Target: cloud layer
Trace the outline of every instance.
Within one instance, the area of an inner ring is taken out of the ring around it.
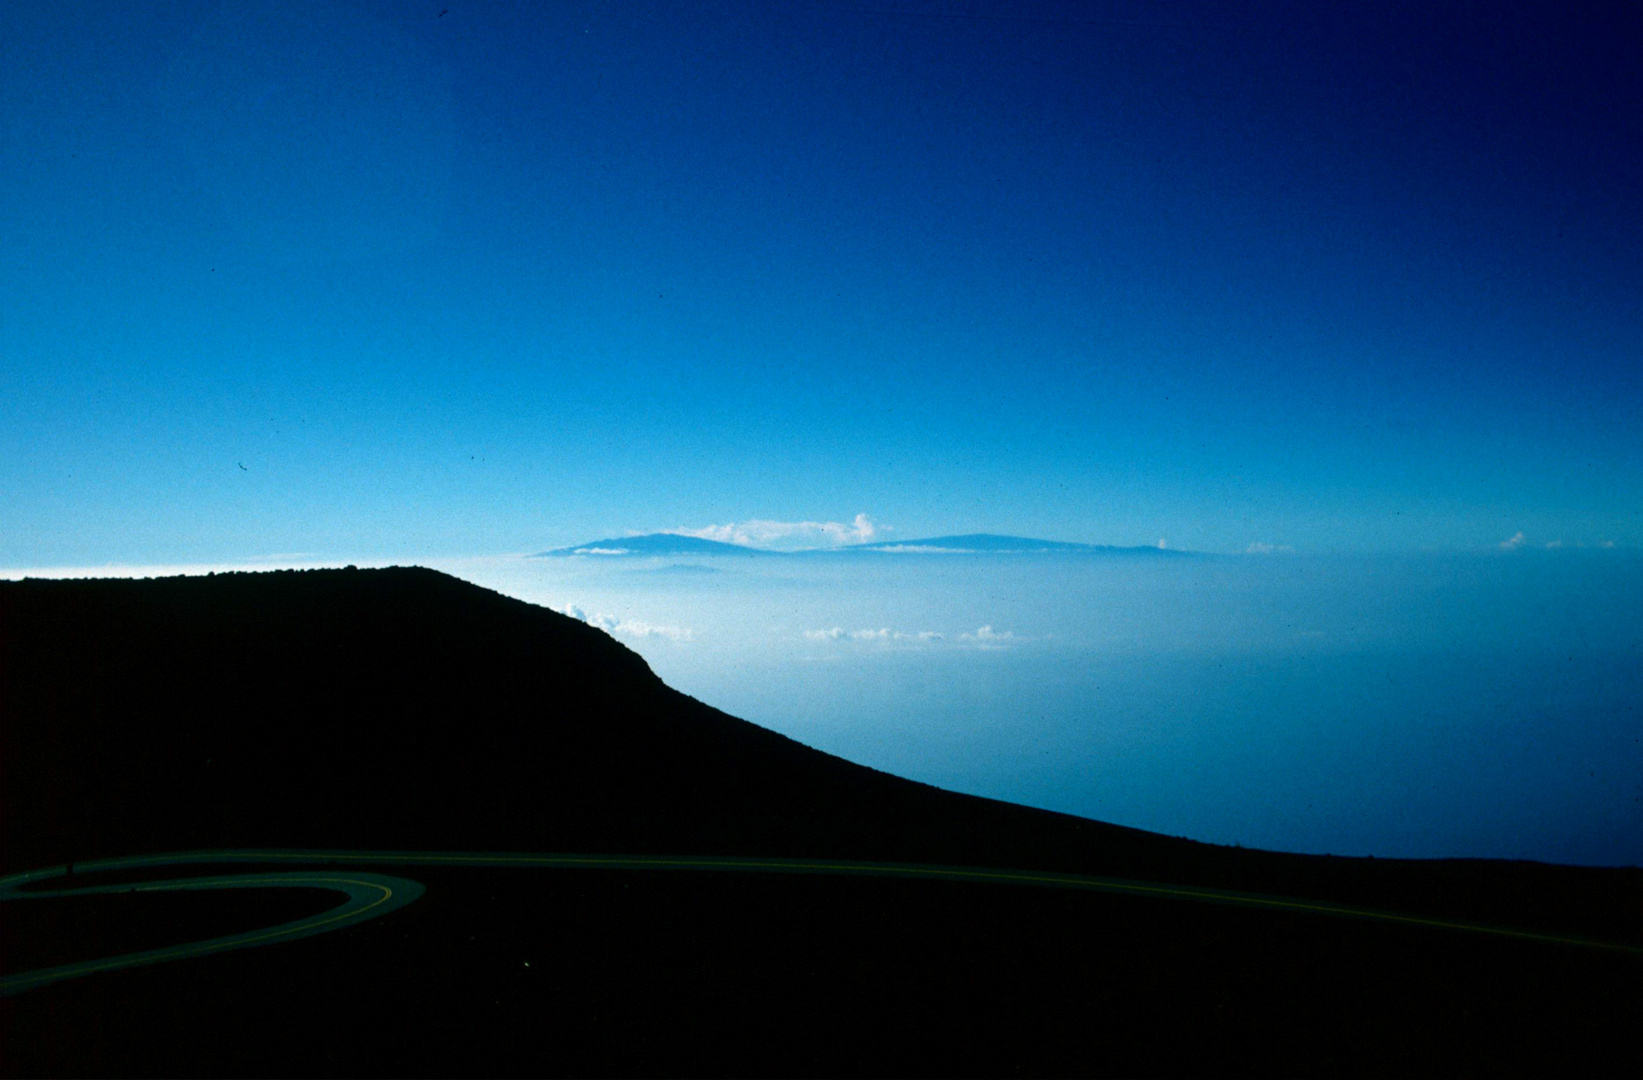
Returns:
[[[901,641],[919,641],[926,642],[943,640],[946,636],[940,632],[928,631],[909,632],[883,628],[875,629],[867,628],[849,631],[839,627],[825,629],[805,630],[804,637],[813,640]]]
[[[951,640],[986,647],[999,647],[1017,639],[1012,631],[997,631],[990,625],[985,625],[972,632],[959,634],[952,638],[946,634],[934,631],[906,631],[889,628],[868,628],[849,630],[839,627],[805,630],[804,637],[814,641],[903,642],[930,644]]]
[[[1510,538],[1497,544],[1501,550],[1512,551],[1522,548],[1529,544],[1523,532],[1519,531]],[[1579,549],[1587,548],[1588,544],[1581,542],[1567,542],[1559,538],[1539,544],[1546,550],[1558,550],[1568,547]],[[1597,542],[1594,546],[1601,549],[1611,549],[1615,547],[1615,541],[1604,539]]]

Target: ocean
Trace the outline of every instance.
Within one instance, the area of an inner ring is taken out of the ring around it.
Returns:
[[[1643,558],[1624,550],[1561,550],[1384,556],[1318,556],[815,554],[720,558],[524,557],[436,562],[461,577],[602,625],[675,687],[725,711],[865,765],[940,786],[1199,840],[1289,851],[1385,857],[1504,857],[1599,865],[1643,865]]]

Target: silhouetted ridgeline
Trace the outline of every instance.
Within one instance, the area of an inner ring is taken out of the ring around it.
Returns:
[[[1210,846],[947,792],[857,766],[715,710],[665,686],[639,657],[596,628],[427,569],[247,573],[168,579],[0,582],[0,859],[6,872],[103,856],[217,847],[721,853],[825,856],[1042,868],[1325,898],[1632,941],[1643,940],[1643,872],[1481,861],[1405,862],[1294,856]]]

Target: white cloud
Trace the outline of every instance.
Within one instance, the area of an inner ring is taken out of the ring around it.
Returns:
[[[883,553],[916,553],[925,554],[929,553],[942,554],[948,553],[959,554],[974,554],[970,549],[953,548],[929,545],[905,544],[879,546],[873,550]]]
[[[1553,550],[1558,549],[1564,546],[1562,540],[1559,539],[1548,542],[1544,545],[1546,549]]]
[[[872,541],[881,530],[866,513],[857,514],[851,523],[810,521],[788,522],[756,519],[738,523],[708,526],[696,529],[680,528],[668,531],[676,534],[747,546],[780,549],[795,549],[821,547],[836,547]]]
[[[615,548],[588,547],[584,548],[578,548],[574,550],[573,554],[582,555],[623,555],[630,554],[630,550],[625,548]]]
[[[879,642],[896,641],[911,641],[925,643],[945,640],[945,635],[935,631],[903,631],[890,628],[865,628],[852,631],[848,631],[840,627],[806,630],[802,634],[808,639],[818,641],[829,640],[875,641]]]
[[[963,640],[979,642],[985,644],[993,644],[1012,639],[1016,636],[1010,631],[997,631],[989,624],[979,628],[973,633],[967,633],[960,636]]]
[[[1522,546],[1525,542],[1525,537],[1523,532],[1519,531],[1511,538],[1500,543],[1499,547],[1504,550],[1514,550]]]
[[[664,638],[675,641],[689,641],[694,639],[694,630],[687,628],[653,624],[636,620],[620,620],[604,614],[590,614],[572,603],[558,610],[563,614],[604,631],[608,634],[642,638]]]
[[[1252,542],[1246,549],[1246,553],[1253,554],[1292,553],[1294,549],[1288,545],[1276,545],[1259,542]]]
[[[675,641],[689,641],[694,639],[694,631],[689,628],[650,624],[640,621],[620,621],[613,628],[614,633],[643,638],[660,637]]]

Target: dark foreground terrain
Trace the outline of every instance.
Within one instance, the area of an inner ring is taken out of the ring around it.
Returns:
[[[1643,1001],[1643,956],[1627,951],[1266,907],[1003,884],[836,875],[411,864],[370,867],[422,883],[426,894],[383,917],[298,940],[59,981],[0,999],[0,1064],[7,1075],[56,1074],[1308,1074],[1640,1074],[1643,1058],[1634,1023]],[[1416,862],[1308,857],[1214,847],[936,790],[823,755],[674,692],[603,632],[428,570],[242,574],[160,581],[0,582],[0,875],[112,857],[205,849],[682,854],[1002,867],[1260,894],[1637,947],[1643,943],[1643,872],[1481,861]],[[0,904],[0,975],[265,928],[325,911],[339,897],[303,887],[17,899]],[[81,871],[76,883],[146,880]],[[152,870],[145,878],[224,871]]]

